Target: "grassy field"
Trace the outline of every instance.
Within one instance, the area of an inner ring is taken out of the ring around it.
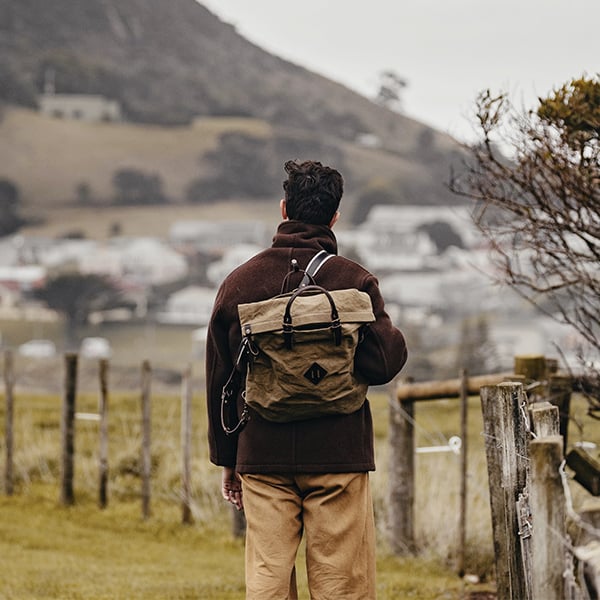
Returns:
[[[179,220],[260,220],[270,224],[278,222],[278,202],[283,190],[279,184],[263,198],[236,198],[208,206],[185,204],[187,186],[195,179],[212,175],[213,168],[207,156],[218,146],[221,136],[232,132],[264,140],[267,146],[277,139],[318,140],[309,132],[275,127],[259,119],[232,117],[199,118],[188,126],[166,127],[128,123],[93,123],[76,120],[52,118],[28,109],[4,106],[0,112],[0,178],[7,178],[18,186],[22,215],[32,222],[19,232],[27,236],[58,236],[77,232],[94,239],[105,239],[117,223],[123,236],[167,236],[173,222]],[[410,182],[405,197],[420,202],[453,202],[445,185],[448,167],[420,159],[419,136],[422,132],[421,126],[408,120],[403,127],[402,138],[408,151],[400,153],[337,140],[336,146],[344,156],[339,165],[347,182],[339,227],[351,226],[350,217],[365,188],[397,190],[399,182]],[[172,200],[167,206],[112,207],[114,173],[123,168],[131,168],[160,176],[166,196]],[[456,149],[455,142],[446,135],[436,135],[435,160],[445,161]],[[289,159],[310,157],[298,155],[290,148],[287,155],[269,157],[284,179],[283,162]],[[95,202],[90,205],[79,203],[77,189],[83,182],[87,185]],[[316,159],[326,160],[325,156],[312,156]]]
[[[51,598],[55,599],[136,598],[152,599],[197,598],[208,599],[243,599],[243,542],[232,535],[232,515],[219,496],[220,470],[209,464],[205,439],[206,425],[202,394],[195,395],[193,411],[193,526],[181,524],[180,492],[179,401],[177,393],[153,396],[152,464],[153,468],[151,519],[141,519],[139,464],[140,433],[138,392],[112,394],[110,401],[110,455],[109,506],[104,510],[97,509],[97,423],[84,421],[76,422],[75,506],[66,508],[59,504],[60,404],[59,395],[17,393],[15,413],[15,449],[16,493],[11,497],[0,495],[0,599]],[[470,591],[494,589],[492,583],[467,584],[453,572],[458,523],[458,461],[455,455],[418,455],[417,532],[420,548],[419,558],[392,557],[387,545],[387,480],[386,476],[388,395],[383,391],[372,396],[376,433],[378,470],[372,476],[378,534],[378,587],[380,600],[406,598],[422,600],[466,598]],[[481,472],[481,426],[475,398],[471,412],[474,481],[470,495],[468,571],[489,578],[493,570],[485,476]],[[441,401],[419,408],[418,445],[430,445],[458,432],[457,403]],[[98,402],[95,393],[78,396],[78,412],[93,412]],[[300,578],[301,598],[308,598],[304,578]],[[2,401],[0,419],[4,420],[4,405]]]
[[[0,482],[0,599],[59,598],[243,598],[243,544],[231,534],[231,513],[219,496],[220,470],[208,463],[201,359],[194,360],[193,526],[181,525],[180,490],[180,406],[177,371],[190,359],[188,329],[163,327],[145,332],[117,326],[110,336],[115,353],[110,372],[110,504],[105,511],[96,507],[98,480],[98,423],[76,421],[75,507],[66,508],[59,505],[60,414],[63,367],[61,356],[41,362],[16,356],[15,457],[16,490],[13,497],[5,496]],[[371,475],[378,537],[378,582],[380,599],[415,598],[419,600],[471,598],[468,593],[493,589],[494,566],[487,478],[479,397],[469,399],[469,454],[466,570],[483,583],[467,584],[455,574],[458,537],[459,457],[451,453],[416,455],[415,523],[419,557],[410,559],[391,556],[388,544],[388,431],[389,393],[381,387],[370,394],[375,426],[378,471]],[[141,519],[139,358],[130,340],[140,340],[153,365],[152,402],[152,517],[146,521]],[[442,400],[416,404],[416,446],[441,446],[460,432],[457,400]],[[97,411],[97,362],[81,360],[77,412]],[[576,396],[571,409],[570,443],[599,440],[598,422],[585,417],[587,403]],[[30,331],[12,322],[2,322],[3,338],[13,346],[32,337],[61,338],[60,324],[30,324]],[[572,482],[576,505],[587,499],[584,490]],[[0,473],[4,468],[5,440],[0,433]],[[5,404],[0,394],[0,422],[4,422]],[[306,585],[301,581],[303,598],[307,598]]]
[[[89,184],[94,195],[100,198],[109,198],[112,192],[111,185],[113,173],[120,168],[127,167],[139,168],[146,172],[159,173],[163,179],[166,193],[175,198],[183,198],[185,186],[201,173],[200,156],[217,146],[219,136],[228,132],[235,131],[263,138],[271,133],[271,127],[263,121],[246,118],[221,118],[201,119],[186,127],[164,127],[126,123],[92,123],[73,120],[51,118],[27,109],[12,107],[4,109],[0,123],[0,174],[16,182],[27,205],[32,202],[36,209],[43,210],[75,199],[75,186],[84,181]]]
[[[3,558],[0,576],[0,596],[4,599],[47,598],[66,599],[168,599],[241,600],[244,596],[243,565],[243,541],[231,537],[225,517],[210,524],[179,526],[177,511],[162,504],[156,510],[156,515],[146,522],[140,521],[137,505],[130,502],[116,504],[101,512],[85,501],[70,509],[58,507],[50,489],[35,488],[29,495],[0,500],[1,520],[0,552]],[[378,563],[378,597],[384,599],[415,598],[424,599],[461,598],[466,587],[450,570],[433,561],[414,559],[401,560],[381,553]],[[301,598],[308,598],[305,581],[301,580]]]

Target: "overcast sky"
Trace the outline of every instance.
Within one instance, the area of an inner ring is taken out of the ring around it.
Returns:
[[[600,73],[600,0],[373,0],[366,2],[355,0],[302,0],[296,3],[277,0],[199,0],[222,20],[234,25],[240,34],[268,51],[342,83],[368,97],[375,96],[380,71],[391,69],[409,81],[404,96],[404,113],[463,140],[472,139],[472,119],[473,103],[478,91],[489,88],[495,91],[508,91],[516,104],[534,107],[536,96],[543,96],[571,78]]]

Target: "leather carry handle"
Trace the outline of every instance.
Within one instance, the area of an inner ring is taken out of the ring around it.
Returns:
[[[320,293],[324,294],[328,300],[331,308],[331,321],[330,325],[336,346],[341,344],[341,325],[338,311],[333,298],[329,292],[323,287],[316,285],[308,285],[297,289],[293,292],[287,303],[283,318],[283,331],[284,341],[286,348],[291,349],[293,345],[293,333],[294,331],[291,312],[292,305],[299,296],[306,294]]]

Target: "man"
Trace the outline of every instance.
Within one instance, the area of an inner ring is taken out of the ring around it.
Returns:
[[[388,383],[400,370],[408,357],[404,337],[387,316],[376,278],[358,264],[337,255],[337,241],[331,229],[339,217],[338,207],[343,193],[343,179],[339,172],[316,161],[285,163],[288,178],[283,185],[285,197],[280,204],[283,221],[279,226],[272,245],[229,274],[218,291],[208,332],[206,364],[210,454],[211,462],[223,467],[222,496],[246,514],[246,587],[248,600],[297,599],[294,564],[299,543],[305,534],[307,575],[312,599],[366,600],[375,598],[375,537],[368,471],[375,470],[372,420],[368,399],[356,412],[284,423],[269,422],[250,409],[250,419],[238,435],[226,435],[222,429],[220,408],[222,388],[229,376],[241,338],[237,304],[261,301],[280,293],[284,277],[290,272],[293,258],[303,270],[318,251],[325,250],[335,256],[321,265],[314,281],[329,290],[356,288],[370,295],[376,321],[370,324],[355,356],[355,368],[371,385]],[[290,290],[300,285],[301,271],[291,277]]]

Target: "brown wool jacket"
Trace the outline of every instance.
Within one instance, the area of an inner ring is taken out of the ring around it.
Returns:
[[[324,250],[337,255],[337,242],[332,230],[327,226],[310,225],[291,220],[280,224],[271,246],[233,271],[222,284],[217,295],[209,327],[206,358],[207,402],[209,422],[208,434],[211,460],[216,465],[234,467],[241,473],[320,473],[363,472],[375,469],[372,420],[368,401],[357,411],[349,415],[331,416],[288,423],[267,422],[250,408],[250,420],[239,435],[226,435],[222,430],[220,416],[221,391],[230,373],[241,338],[237,304],[263,300],[280,293],[284,277],[290,270],[293,257],[303,269],[318,251]],[[400,370],[408,358],[404,336],[392,323],[386,312],[376,278],[361,266],[341,256],[337,256],[325,262],[316,277],[316,283],[331,290],[355,287],[370,294],[376,320],[370,327],[356,354],[355,367],[371,385],[388,383]],[[299,285],[301,274],[297,274],[297,281],[291,278],[290,290]]]

